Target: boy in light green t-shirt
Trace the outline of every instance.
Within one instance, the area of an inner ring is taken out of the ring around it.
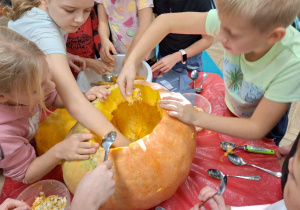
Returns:
[[[186,123],[201,127],[221,133],[245,139],[260,139],[268,134],[286,113],[292,102],[300,100],[299,76],[300,72],[300,33],[290,25],[300,10],[300,0],[215,0],[218,10],[211,10],[207,13],[179,13],[162,15],[158,17],[146,32],[128,58],[117,81],[124,96],[131,94],[137,65],[146,53],[150,51],[167,33],[206,34],[216,37],[218,41],[222,43],[225,49],[223,68],[225,87],[225,100],[228,107],[238,118],[218,116],[197,111],[180,96],[164,98],[160,101],[160,107],[169,110],[169,115],[177,118]],[[277,145],[282,137],[278,137]]]

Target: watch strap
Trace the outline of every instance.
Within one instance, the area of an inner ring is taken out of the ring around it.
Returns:
[[[182,49],[178,50],[181,52],[182,56],[182,63],[185,64],[187,60],[187,53]]]

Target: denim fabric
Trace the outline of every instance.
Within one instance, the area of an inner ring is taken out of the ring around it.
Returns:
[[[160,84],[167,88],[169,91],[176,92],[184,93],[189,92],[194,93],[195,91],[190,88],[190,84],[192,81],[188,75],[188,71],[196,70],[202,73],[203,69],[202,53],[201,53],[189,58],[185,64],[181,62],[176,63],[174,67],[169,71],[166,73],[160,75],[153,81]],[[162,57],[159,53],[158,56],[159,61]]]
[[[280,142],[281,141],[285,134],[287,129],[288,123],[288,117],[290,109],[290,106],[283,116],[277,124],[270,132],[270,133],[266,135],[266,137],[273,140],[278,147]]]

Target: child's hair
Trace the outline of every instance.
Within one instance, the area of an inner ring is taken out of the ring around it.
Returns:
[[[33,8],[33,7],[37,7],[41,4],[40,0],[1,0],[0,3],[1,1],[0,9],[2,9],[2,11],[3,15],[10,19],[14,21],[18,19],[23,13]]]
[[[293,23],[294,18],[300,13],[300,0],[215,0],[217,7],[219,11],[226,15],[237,17],[244,17],[249,20],[252,25],[257,28],[262,32],[268,31],[270,29],[277,27],[286,27]]]
[[[0,94],[7,94],[11,96],[15,101],[18,105],[18,97],[21,91],[27,91],[28,101],[31,102],[33,91],[37,92],[33,94],[38,94],[40,99],[40,104],[45,111],[44,94],[41,88],[42,76],[43,70],[43,66],[45,69],[45,62],[47,62],[44,54],[35,44],[24,37],[6,27],[1,26],[0,31]],[[33,102],[29,104],[30,109],[34,105]]]

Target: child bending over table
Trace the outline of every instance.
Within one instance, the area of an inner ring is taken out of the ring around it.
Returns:
[[[115,182],[113,179],[114,170],[112,168],[112,161],[108,160],[100,164],[94,169],[85,174],[85,175],[80,181],[77,187],[72,200],[71,205],[71,210],[80,210],[85,209],[92,210],[96,210],[108,200],[114,192]],[[0,206],[0,210],[30,210],[31,208],[24,202],[18,200],[7,198]]]
[[[92,139],[93,135],[90,132],[74,134],[54,146],[48,151],[40,157],[36,157],[36,153],[34,147],[30,144],[38,130],[42,111],[47,111],[47,107],[63,107],[63,103],[55,89],[55,84],[52,79],[52,75],[47,63],[45,54],[32,42],[28,40],[24,37],[6,27],[0,27],[0,113],[1,117],[0,124],[0,143],[4,157],[0,162],[0,168],[3,168],[4,175],[16,181],[20,181],[26,183],[31,183],[41,178],[54,168],[61,160],[85,160],[89,158],[89,155],[95,153],[99,145],[98,143],[92,144],[86,140]],[[106,93],[106,95],[110,93],[106,88],[103,88]]]
[[[66,47],[64,39],[66,32],[71,33],[76,32],[78,28],[85,22],[94,6],[94,0],[11,0],[12,6],[8,4],[9,0],[1,4],[0,8],[5,16],[12,20],[8,22],[8,27],[34,42],[46,55],[46,59],[54,81],[58,93],[71,116],[87,128],[95,133],[99,136],[103,136],[113,130],[117,131],[117,138],[113,145],[116,147],[123,146],[128,146],[131,142],[111,124],[109,120],[86,99],[80,90],[71,72],[66,54]]]
[[[108,66],[101,60],[96,60],[96,54],[100,51],[101,43],[100,37],[98,33],[98,18],[96,12],[93,7],[89,16],[85,23],[81,26],[78,29],[75,33],[69,33],[68,36],[67,43],[66,41],[67,52],[81,57],[85,62],[87,68],[93,69],[96,73],[101,74],[107,72],[112,72],[113,69]],[[75,78],[76,78],[81,69],[79,68],[75,69],[71,67],[72,72]]]
[[[198,111],[181,97],[177,96],[164,98],[160,102],[160,107],[168,110],[169,115],[177,118],[186,123],[201,127],[235,137],[254,140],[265,136],[274,140],[277,146],[285,133],[288,121],[288,112],[291,102],[300,100],[299,76],[300,72],[300,33],[290,25],[295,17],[300,11],[300,0],[292,0],[283,2],[279,0],[215,0],[218,10],[211,10],[205,13],[194,12],[168,14],[160,15],[151,25],[129,56],[118,78],[117,82],[124,97],[132,94],[133,83],[138,65],[146,54],[169,33],[200,34],[207,34],[215,37],[221,42],[225,49],[223,68],[225,91],[225,102],[230,111],[239,118],[218,116]]]

